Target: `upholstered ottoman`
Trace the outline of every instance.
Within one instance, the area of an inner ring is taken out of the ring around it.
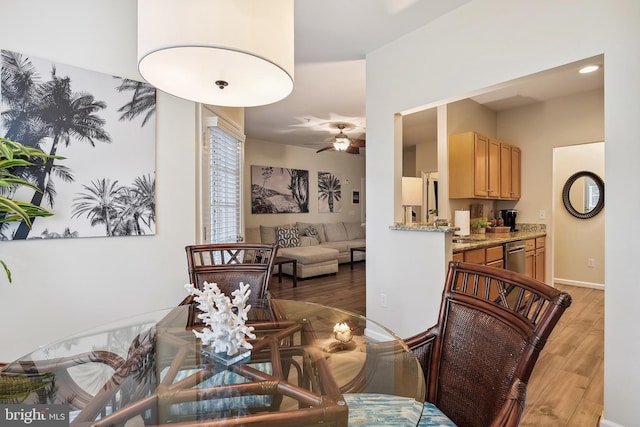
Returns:
[[[278,256],[284,256],[296,259],[297,263],[297,270],[295,273],[298,278],[306,278],[321,275],[338,273],[338,258],[339,250],[317,246],[302,246],[304,247],[278,248]],[[282,271],[287,274],[294,275],[292,264],[283,264]]]

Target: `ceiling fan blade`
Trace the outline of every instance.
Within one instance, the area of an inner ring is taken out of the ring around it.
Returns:
[[[345,150],[347,153],[354,154],[359,154],[360,152],[359,148],[353,145],[351,145]]]
[[[316,153],[319,153],[327,150],[334,149],[334,146],[333,145],[329,145],[316,151]]]
[[[362,139],[355,139],[351,140],[351,146],[358,147],[365,147],[366,145],[366,140]]]

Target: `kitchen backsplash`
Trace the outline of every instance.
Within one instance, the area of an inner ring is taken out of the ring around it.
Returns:
[[[541,232],[546,233],[546,224],[533,224],[521,223],[517,223],[516,228],[518,231],[523,232]]]

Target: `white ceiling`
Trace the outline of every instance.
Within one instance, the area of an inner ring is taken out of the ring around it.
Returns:
[[[482,93],[469,98],[494,111],[498,112],[550,100],[561,97],[602,88],[604,87],[604,60],[602,56],[589,58],[502,84],[496,87],[487,88],[477,92]],[[411,114],[403,117],[403,142],[406,147],[424,142],[435,141],[437,129],[436,118],[436,107]],[[599,65],[600,69],[593,73],[582,74],[578,72],[582,67],[593,64]]]
[[[470,0],[295,0],[295,80],[293,93],[283,100],[270,105],[245,109],[245,132],[248,138],[319,149],[327,145],[336,133],[335,124],[345,121],[354,127],[344,132],[352,138],[364,138],[366,125],[365,102],[365,55],[370,52],[418,28],[466,3]],[[488,88],[487,92],[471,98],[493,110],[499,111],[603,86],[602,71],[588,75],[576,74],[576,64],[502,85],[498,88]],[[404,120],[404,143],[409,146],[422,141],[435,139],[435,108],[406,116]]]

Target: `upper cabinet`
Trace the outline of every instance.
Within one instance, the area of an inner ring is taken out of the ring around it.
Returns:
[[[521,194],[521,173],[520,169],[521,163],[521,152],[520,148],[501,142],[500,143],[500,199],[516,200],[520,198]]]
[[[492,138],[487,137],[475,132],[467,132],[449,136],[449,197],[453,199],[464,198],[498,199],[513,200],[519,199],[521,195],[520,175],[521,155],[520,149]]]

